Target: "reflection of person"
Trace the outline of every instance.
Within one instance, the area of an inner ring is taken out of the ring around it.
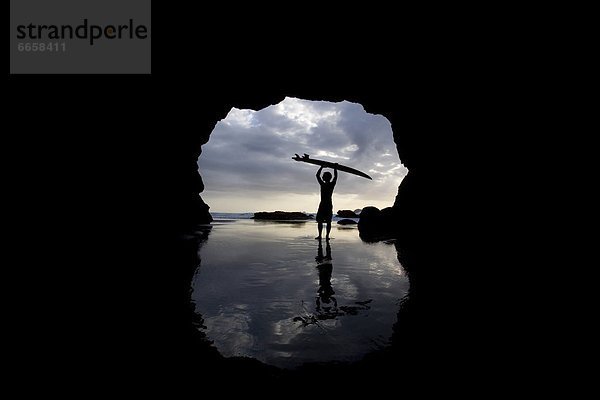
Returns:
[[[333,210],[332,197],[333,191],[337,181],[338,174],[337,167],[337,162],[334,169],[334,175],[333,180],[331,180],[332,176],[330,172],[324,172],[321,179],[321,174],[323,167],[320,167],[316,174],[316,178],[320,185],[321,200],[319,206],[316,218],[318,225],[319,236],[315,239],[322,239],[323,222],[327,224],[326,229],[326,240],[329,240],[329,236],[331,228],[331,223]]]
[[[328,313],[331,309],[331,303],[335,311],[337,307],[337,300],[333,296],[334,292],[331,282],[332,271],[333,269],[330,243],[327,241],[326,248],[326,255],[323,257],[323,252],[322,241],[319,241],[318,253],[316,258],[319,277],[319,286],[316,299],[316,308],[317,312],[323,312]]]

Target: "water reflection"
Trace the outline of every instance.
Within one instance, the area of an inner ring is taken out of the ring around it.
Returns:
[[[372,299],[368,299],[363,301],[356,301],[351,305],[343,305],[339,307],[337,299],[333,296],[335,292],[331,282],[333,270],[333,266],[330,241],[326,241],[325,256],[323,252],[322,240],[319,240],[317,255],[315,258],[319,281],[315,303],[315,313],[310,313],[305,309],[306,315],[296,317],[292,320],[296,322],[301,322],[303,326],[314,324],[318,325],[323,328],[318,321],[332,320],[345,315],[358,315],[361,310],[369,310]]]
[[[359,359],[367,353],[388,346],[399,300],[408,290],[407,278],[399,269],[398,259],[393,247],[387,244],[368,244],[361,242],[355,230],[338,230],[335,242],[314,241],[310,224],[257,224],[250,221],[239,221],[214,227],[211,239],[202,249],[202,272],[194,277],[192,299],[196,306],[196,312],[204,316],[202,330],[222,355],[252,357],[272,365],[289,368],[308,362],[350,361]]]
[[[319,239],[318,252],[316,259],[319,279],[319,286],[316,299],[316,310],[320,317],[319,319],[333,318],[337,312],[337,300],[333,296],[335,293],[331,283],[331,278],[333,270],[330,241],[326,241],[326,256],[323,255],[323,250],[322,241]]]

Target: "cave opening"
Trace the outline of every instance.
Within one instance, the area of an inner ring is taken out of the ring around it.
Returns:
[[[361,104],[348,101],[331,102],[327,101],[311,101],[287,96],[283,101],[258,110],[231,108],[226,117],[217,122],[207,143],[203,145],[198,164],[204,183],[203,199],[212,209],[213,213],[249,213],[264,211],[295,211],[315,213],[319,200],[318,186],[314,177],[317,167],[302,165],[291,160],[293,154],[310,154],[311,158],[316,158],[347,165],[365,172],[373,177],[372,182],[348,173],[340,174],[340,179],[334,194],[334,210],[357,210],[370,205],[381,209],[391,205],[399,184],[409,171],[401,162],[396,151],[391,125],[388,119],[382,115],[368,113]]]
[[[203,322],[197,327],[225,357],[250,357],[272,366],[290,368],[313,362],[356,362],[367,354],[387,348],[396,339],[399,302],[408,296],[410,285],[408,274],[401,266],[397,250],[390,242],[367,243],[361,240],[356,227],[335,226],[332,241],[315,241],[315,224],[277,223],[257,223],[248,219],[254,212],[282,210],[314,213],[319,202],[319,187],[315,179],[317,167],[294,162],[292,155],[306,153],[316,158],[351,165],[372,175],[372,181],[342,173],[334,194],[334,215],[337,209],[355,210],[368,206],[389,207],[408,170],[400,161],[389,119],[381,115],[368,113],[361,104],[348,101],[328,102],[287,97],[278,103],[254,110],[232,107],[224,118],[217,123],[202,147],[198,165],[204,179],[201,185],[204,199],[213,209],[214,223],[201,245],[201,263],[192,280],[191,300],[195,312]]]

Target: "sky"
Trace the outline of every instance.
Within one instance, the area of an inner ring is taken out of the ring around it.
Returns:
[[[308,153],[312,158],[339,163],[363,171],[372,177],[373,181],[340,171],[333,197],[334,213],[342,208],[353,210],[367,206],[383,208],[393,205],[399,184],[408,171],[400,162],[394,142],[390,123],[385,117],[366,113],[362,105],[345,101],[337,103],[287,98],[280,103],[258,111],[232,108],[226,118],[217,123],[208,143],[204,145],[198,163],[205,186],[202,196],[213,212],[297,211],[316,212],[319,202],[319,185],[315,177],[318,166],[291,160],[295,153]]]

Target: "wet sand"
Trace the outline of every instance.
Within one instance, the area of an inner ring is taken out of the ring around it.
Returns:
[[[251,357],[276,367],[293,368],[310,362],[355,361],[369,353],[388,346],[393,324],[397,322],[400,299],[408,293],[408,279],[401,267],[394,246],[388,243],[365,243],[360,240],[356,226],[347,227],[333,226],[329,246],[324,239],[320,250],[316,239],[317,230],[315,222],[268,222],[249,220],[215,221],[208,239],[201,248],[202,265],[194,278],[192,299],[195,303],[196,312],[202,315],[205,326],[203,330],[216,348],[225,357],[240,356]]]

